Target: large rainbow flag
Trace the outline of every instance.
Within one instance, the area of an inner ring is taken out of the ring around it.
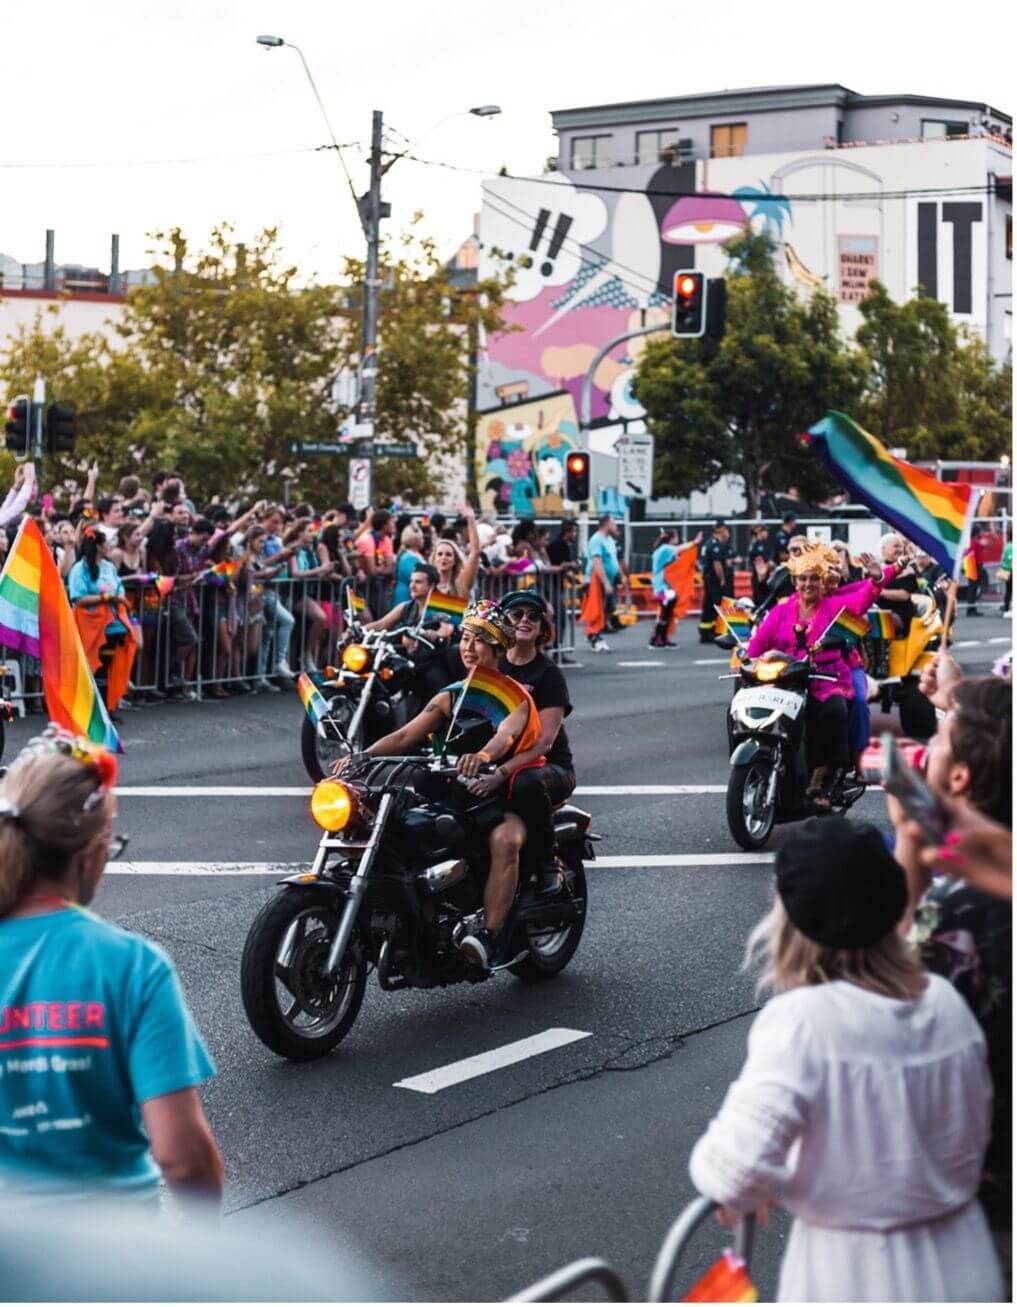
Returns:
[[[844,414],[831,410],[800,439],[819,456],[835,477],[851,492],[853,498],[863,503],[942,565],[956,581],[959,577],[976,503],[972,485],[941,482],[931,473],[892,456],[881,442]]]
[[[523,702],[529,704],[529,717],[514,751],[519,754],[532,747],[540,737],[540,721],[535,705],[528,691],[513,679],[494,669],[474,668],[468,677],[447,687],[454,699],[452,718],[457,721],[461,713],[482,717],[496,730]]]
[[[93,679],[64,587],[53,558],[34,519],[25,516],[0,576],[0,644],[39,659],[48,715],[55,724],[118,753],[124,750]]]

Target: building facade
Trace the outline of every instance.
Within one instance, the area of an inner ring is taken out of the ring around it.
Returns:
[[[476,476],[484,506],[521,509],[530,499],[549,512],[547,445],[564,452],[579,440],[584,379],[604,345],[625,333],[669,319],[674,273],[687,267],[720,276],[728,265],[723,243],[747,228],[770,234],[781,276],[803,296],[822,286],[836,297],[846,334],[861,322],[857,307],[871,278],[882,280],[895,300],[905,300],[919,288],[945,302],[956,320],[983,335],[997,360],[1010,355],[1012,223],[1011,118],[988,105],[912,96],[868,97],[835,85],[774,88],[556,111],[552,115],[560,150],[542,177],[498,177],[485,182],[480,234],[482,275],[509,266],[514,272],[508,332],[488,341],[481,362],[478,399],[483,416],[477,451]],[[637,337],[611,348],[592,371],[589,444],[595,455],[594,480],[611,483],[610,454],[618,433],[641,429],[642,412],[630,388],[646,337]]]

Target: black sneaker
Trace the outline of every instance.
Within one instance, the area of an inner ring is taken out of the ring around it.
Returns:
[[[458,941],[458,947],[470,962],[484,970],[489,970],[492,965],[495,953],[495,940],[493,932],[483,927],[468,930]]]

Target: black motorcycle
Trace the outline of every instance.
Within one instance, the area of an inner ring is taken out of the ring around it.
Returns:
[[[746,851],[755,851],[765,845],[775,825],[818,815],[846,812],[865,792],[865,781],[851,768],[835,775],[829,788],[830,808],[814,806],[807,798],[808,774],[805,753],[805,721],[810,682],[837,679],[817,671],[811,657],[800,659],[783,656],[770,659],[744,659],[731,678],[739,682],[729,708],[728,731],[731,770],[727,790],[726,809],[729,828],[736,842]],[[821,641],[820,648],[841,648],[838,641]]]
[[[311,812],[324,833],[310,871],[284,879],[280,893],[262,908],[248,932],[241,964],[241,991],[246,1014],[255,1033],[270,1050],[295,1061],[327,1055],[348,1034],[359,1012],[369,970],[375,967],[381,989],[431,988],[464,982],[484,982],[493,974],[471,963],[455,943],[480,909],[489,861],[487,835],[501,817],[497,801],[471,797],[454,768],[438,757],[369,759],[355,777],[320,782],[312,795]],[[594,857],[590,814],[566,804],[555,812],[555,847],[562,883],[555,894],[541,894],[535,881],[521,882],[502,936],[504,960],[493,972],[507,970],[525,982],[540,981],[561,973],[578,947],[585,924],[588,898],[583,860]]]

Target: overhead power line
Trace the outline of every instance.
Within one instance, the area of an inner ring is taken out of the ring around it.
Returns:
[[[362,148],[362,142],[355,141],[339,145],[328,143],[322,145],[245,153],[230,153],[155,159],[81,161],[45,162],[0,162],[0,170],[92,169],[145,167],[183,165],[211,162],[226,162],[311,154],[348,148]]]

